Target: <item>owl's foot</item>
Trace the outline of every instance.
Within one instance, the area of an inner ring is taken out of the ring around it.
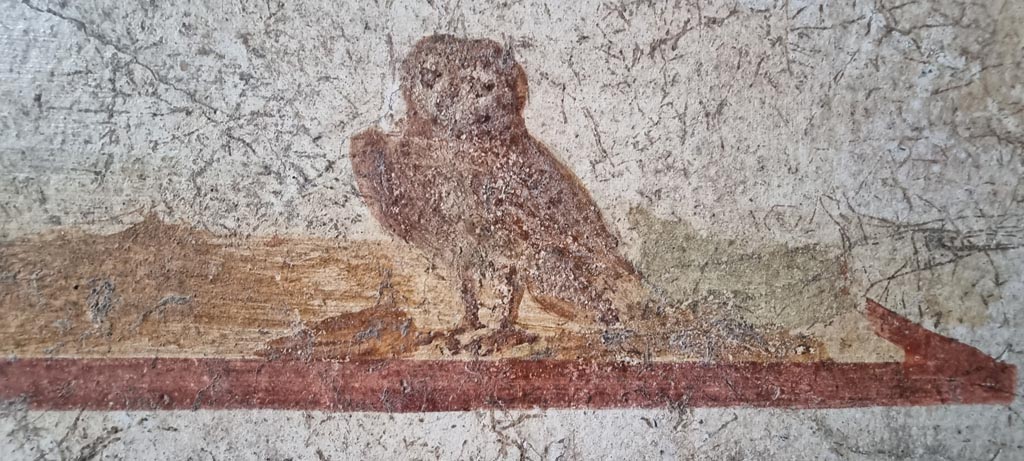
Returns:
[[[459,337],[469,333],[474,333],[487,327],[474,316],[466,315],[462,319],[454,329],[450,330],[443,334],[445,348],[454,355],[458,355],[463,349],[463,345]]]
[[[535,334],[514,326],[504,326],[489,334],[475,339],[464,346],[462,349],[475,355],[484,356],[492,354],[501,350],[525,344],[532,344],[540,338]]]
[[[478,318],[467,316],[463,318],[455,329],[451,331],[450,335],[456,336],[471,332],[477,331],[486,328],[486,325],[481,322]]]

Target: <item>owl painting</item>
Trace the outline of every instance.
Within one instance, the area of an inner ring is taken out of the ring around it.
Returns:
[[[528,95],[526,74],[510,52],[492,40],[472,40],[437,34],[418,41],[401,66],[401,89],[408,111],[395,132],[387,133],[372,128],[351,138],[350,156],[359,192],[375,219],[389,232],[419,248],[451,274],[465,309],[456,334],[486,329],[490,332],[461,347],[487,352],[534,341],[537,337],[517,325],[518,307],[526,292],[546,311],[568,319],[609,327],[619,324],[621,309],[612,304],[616,289],[624,283],[637,284],[640,275],[618,249],[618,240],[603,219],[600,211],[580,180],[527,130],[522,114]],[[490,287],[500,300],[498,324],[488,327],[479,320],[483,288]]]

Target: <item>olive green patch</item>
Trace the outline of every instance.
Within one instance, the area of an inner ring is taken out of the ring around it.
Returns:
[[[841,314],[857,310],[860,302],[849,295],[849,282],[845,263],[840,248],[822,245],[788,246],[780,244],[761,245],[755,248],[738,241],[701,236],[687,222],[659,219],[643,208],[633,208],[629,214],[630,223],[641,239],[638,267],[650,283],[664,291],[665,295],[681,303],[697,303],[705,306],[712,305],[734,310],[732,314],[753,325],[771,325],[787,329],[801,329],[828,322]]]

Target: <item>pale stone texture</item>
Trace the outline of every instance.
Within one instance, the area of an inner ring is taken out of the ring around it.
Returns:
[[[143,2],[1,2],[0,7],[0,239],[12,239],[70,225],[107,233],[137,221],[147,211],[226,235],[298,234],[337,238],[386,239],[355,194],[347,154],[349,136],[374,125],[387,127],[403,114],[395,73],[401,58],[418,37],[437,32],[496,39],[514,48],[529,77],[532,97],[524,115],[533,134],[551,147],[582,179],[636,258],[642,230],[630,227],[630,210],[641,206],[660,218],[680,219],[704,236],[737,240],[744,246],[816,244],[837,248],[847,257],[856,289],[932,329],[1019,366],[1024,365],[1024,249],[1024,1],[979,2],[656,2],[504,2],[490,6],[465,2]],[[1019,397],[1011,406],[814,411],[742,410],[489,412],[415,415],[332,415],[276,412],[40,413],[9,407],[0,421],[0,451],[16,459],[97,456],[112,458],[318,458],[368,457],[467,458],[648,458],[1015,459],[1024,457],[1024,422]]]

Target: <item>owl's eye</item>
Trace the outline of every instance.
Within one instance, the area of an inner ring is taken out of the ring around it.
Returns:
[[[440,75],[440,73],[432,69],[426,68],[422,68],[420,71],[420,82],[424,87],[432,89],[437,79]]]
[[[488,81],[486,82],[480,82],[474,85],[473,86],[473,92],[476,98],[483,98],[489,96],[495,88],[495,83],[492,81]]]

